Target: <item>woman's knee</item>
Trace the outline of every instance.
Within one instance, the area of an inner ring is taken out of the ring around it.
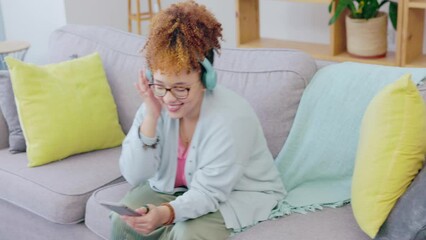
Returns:
[[[201,226],[196,222],[198,221],[190,220],[189,221],[179,222],[174,225],[171,231],[169,240],[197,240],[201,239],[212,240],[226,240],[229,236],[229,232],[225,227],[224,229],[206,228],[205,226]],[[214,231],[218,229],[220,231]]]
[[[119,233],[122,232],[125,227],[125,222],[121,220],[120,216],[117,213],[111,212],[110,216],[111,222],[112,229],[111,227],[112,236],[114,236]]]
[[[130,228],[127,225],[120,217],[121,216],[116,213],[112,212],[110,216],[111,220],[111,226],[112,226],[111,230],[111,234],[110,238],[113,240],[126,240],[135,239],[132,235]]]
[[[109,217],[110,217],[111,222],[113,226],[124,224],[125,223],[121,220],[120,215],[114,212],[111,212]]]
[[[198,231],[200,230],[195,229],[191,222],[186,221],[184,222],[179,222],[174,225],[171,231],[170,236],[170,240],[191,240],[200,239],[198,236]]]

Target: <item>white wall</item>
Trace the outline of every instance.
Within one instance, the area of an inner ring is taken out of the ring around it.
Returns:
[[[260,33],[262,37],[282,39],[298,41],[324,43],[328,43],[329,39],[328,20],[329,16],[326,4],[312,4],[292,2],[276,1],[260,1]]]
[[[121,0],[65,0],[65,9],[66,19],[68,24],[75,24],[98,25],[104,25],[114,27],[122,30],[127,31],[127,1]]]
[[[27,0],[1,0],[1,4],[3,12],[3,17],[6,40],[19,40],[31,42],[31,46],[27,54],[26,60],[35,63],[46,63],[47,61],[46,55],[48,44],[48,37],[53,30],[62,26],[66,23],[64,5],[63,1],[55,0],[39,0],[35,1]]]
[[[222,47],[236,47],[236,27],[235,10],[236,12],[235,5],[235,1],[231,0],[197,0],[198,3],[205,5],[208,10],[212,12],[220,23],[222,23],[223,31],[223,36],[224,42],[222,43]],[[162,7],[164,8],[174,3],[180,2],[184,0],[162,0]]]
[[[221,47],[236,47],[236,23],[235,14],[236,10],[235,6],[235,1],[227,0],[196,0],[200,3],[206,5],[207,9],[209,9],[216,17],[219,22],[222,23],[223,31],[223,35],[224,41]]]
[[[4,27],[3,18],[3,13],[1,3],[0,1],[0,41],[4,41],[5,39]]]

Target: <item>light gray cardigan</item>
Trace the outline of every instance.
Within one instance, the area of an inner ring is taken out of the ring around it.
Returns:
[[[229,90],[221,86],[217,86],[213,91],[205,91],[199,118],[191,143],[185,166],[185,175],[188,185],[188,191],[170,203],[175,211],[175,222],[196,218],[219,209],[224,218],[226,227],[238,231],[243,228],[267,219],[271,211],[285,195],[285,191],[277,169],[274,164],[272,155],[268,149],[259,120],[249,104],[241,97]],[[156,149],[143,149],[143,142],[150,145],[157,140],[139,135],[139,129],[144,116],[145,107],[143,103],[137,113],[132,126],[122,145],[122,153],[120,159],[120,166],[122,174],[131,185],[139,185],[148,180],[153,190],[165,193],[173,193],[177,164],[177,156],[179,125],[179,120],[170,118],[167,112],[163,109],[156,131],[159,142]]]

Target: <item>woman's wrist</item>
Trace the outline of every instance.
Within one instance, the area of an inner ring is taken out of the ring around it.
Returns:
[[[159,206],[159,208],[163,208],[161,209],[166,213],[162,216],[164,216],[162,220],[162,224],[164,225],[168,225],[173,224],[173,223],[175,219],[175,213],[173,207],[168,203],[164,203]]]
[[[156,130],[158,118],[152,117],[146,116],[148,117],[145,117],[141,125],[139,130],[141,134],[147,137],[151,138],[155,138],[156,136]]]
[[[155,207],[159,210],[160,214],[159,224],[161,225],[165,225],[165,223],[167,223],[170,217],[170,210],[166,207],[161,205],[159,206]]]

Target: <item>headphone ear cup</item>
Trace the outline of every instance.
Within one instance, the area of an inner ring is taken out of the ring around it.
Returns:
[[[213,90],[215,87],[217,83],[217,75],[212,65],[206,57],[202,62],[200,62],[202,66],[203,66],[205,70],[202,76],[202,81],[204,85],[207,90]]]
[[[153,83],[153,78],[151,70],[148,68],[146,68],[145,71],[145,75],[149,82],[152,83]]]

